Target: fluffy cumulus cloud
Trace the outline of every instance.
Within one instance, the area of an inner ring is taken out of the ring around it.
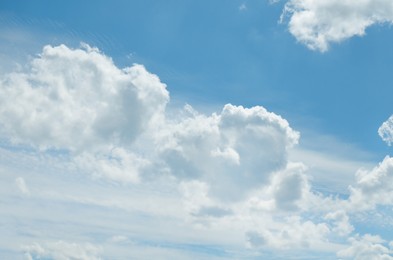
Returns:
[[[391,205],[393,202],[393,158],[387,156],[379,165],[370,171],[363,170],[359,170],[356,175],[357,180],[355,185],[352,187],[350,187],[351,193],[350,200],[351,204],[355,209],[364,208],[373,208],[378,205]]]
[[[391,116],[388,120],[383,123],[378,130],[378,133],[382,139],[384,141],[390,146],[393,142],[393,116]]]
[[[46,46],[38,57],[32,60],[31,64],[25,71],[12,73],[2,77],[0,83],[0,130],[3,136],[7,136],[11,141],[36,146],[43,149],[48,148],[78,150],[95,149],[104,146],[109,146],[131,142],[152,120],[159,120],[168,100],[168,92],[156,76],[147,72],[143,66],[137,65],[123,69],[118,69],[109,58],[103,55],[97,50],[88,46],[84,49],[73,50],[63,45],[55,47]]]
[[[265,184],[271,173],[285,168],[287,163],[287,150],[298,141],[298,133],[291,129],[287,121],[261,107],[244,108],[240,106],[226,105],[220,113],[208,116],[199,114],[189,106],[185,109],[190,112],[182,118],[166,119],[165,108],[170,96],[158,77],[150,73],[141,65],[120,69],[113,64],[112,60],[93,48],[86,46],[82,49],[72,49],[61,45],[56,47],[46,46],[38,57],[34,59],[26,70],[10,74],[2,77],[0,91],[0,122],[2,137],[13,142],[30,145],[40,149],[63,149],[76,155],[72,159],[76,166],[95,175],[121,181],[138,182],[141,172],[154,172],[168,173],[181,180],[201,180],[209,184],[209,192],[222,199],[231,199],[240,198],[249,190]]]
[[[22,250],[28,259],[96,259],[100,257],[125,259],[134,254],[126,249],[149,250],[149,260],[164,252],[173,258],[192,259],[197,255],[209,259],[213,256],[241,258],[247,255],[272,250],[285,252],[302,251],[327,252],[345,258],[357,257],[358,248],[385,258],[391,253],[385,244],[371,236],[356,237],[348,242],[343,242],[357,230],[351,222],[352,215],[379,205],[391,205],[393,201],[392,185],[393,161],[389,156],[375,169],[359,171],[346,199],[326,196],[315,191],[308,167],[301,162],[287,159],[301,137],[284,118],[259,106],[249,108],[228,104],[219,111],[208,115],[199,113],[189,105],[167,113],[166,106],[169,101],[169,94],[164,83],[139,64],[121,69],[97,49],[86,46],[74,49],[61,45],[56,47],[48,46],[24,68],[0,77],[0,191],[2,198],[1,219],[10,223],[10,228],[2,226],[0,231],[10,237],[10,241],[0,241],[0,257],[9,252],[18,251],[11,241],[23,241]],[[200,244],[223,246],[212,250],[200,249]],[[191,256],[178,252],[185,249],[194,250]],[[15,217],[20,213],[28,210],[32,216]],[[243,248],[236,252],[232,248]]]
[[[256,188],[267,182],[271,173],[285,168],[287,164],[287,150],[298,142],[298,133],[291,129],[287,121],[261,107],[245,108],[240,106],[226,105],[219,114],[214,113],[210,116],[195,114],[179,122],[169,126],[166,134],[162,137],[163,142],[160,146],[161,153],[173,174],[180,179],[188,180],[195,179],[202,180],[209,184],[210,193],[222,199],[232,199],[241,198],[244,193],[252,188]]]
[[[298,41],[304,44],[312,50],[327,51],[331,43],[335,43],[340,42],[354,36],[363,36],[367,28],[375,24],[389,23],[393,23],[393,2],[389,0],[364,0],[360,1],[356,0],[320,0],[316,1],[312,0],[291,0],[286,3],[283,16],[289,16],[289,30],[291,34],[295,36]]]

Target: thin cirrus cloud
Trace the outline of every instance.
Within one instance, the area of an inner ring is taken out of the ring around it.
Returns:
[[[0,160],[13,158],[19,164],[27,163],[30,170],[20,170],[14,165],[0,167],[2,184],[10,180],[17,192],[4,188],[2,194],[5,202],[13,202],[18,196],[18,203],[6,203],[1,209],[12,227],[5,230],[11,241],[23,241],[19,248],[31,259],[38,258],[65,259],[83,255],[84,259],[127,258],[130,254],[126,249],[131,246],[138,250],[151,250],[144,256],[164,251],[175,257],[172,252],[186,247],[183,242],[220,245],[225,249],[215,254],[226,258],[243,256],[251,250],[253,255],[269,250],[275,254],[303,250],[349,258],[355,256],[357,247],[361,247],[373,256],[390,255],[385,249],[388,242],[369,235],[358,237],[351,217],[381,205],[391,205],[393,201],[389,183],[393,175],[392,159],[388,156],[376,169],[359,171],[346,199],[324,195],[315,191],[306,165],[297,157],[298,161],[289,160],[292,148],[298,144],[300,134],[291,128],[286,120],[260,106],[248,108],[227,104],[218,112],[208,115],[198,113],[189,105],[175,113],[168,114],[166,108],[169,101],[169,93],[163,83],[140,64],[120,70],[113,61],[98,50],[85,45],[79,49],[72,49],[64,45],[44,47],[43,52],[24,70],[2,75],[0,83],[0,111],[1,139],[14,149],[1,148]],[[31,216],[17,215],[21,208],[30,208]],[[0,249],[8,249],[10,241],[0,241]],[[188,259],[204,254],[194,249]],[[51,234],[45,233],[46,225],[51,226]],[[27,146],[34,151],[28,154],[23,150]],[[234,248],[245,248],[227,255]],[[50,211],[51,207],[56,207],[57,211]],[[114,242],[113,237],[122,237]]]
[[[355,36],[364,36],[367,28],[376,24],[393,23],[393,2],[389,0],[367,0],[363,1],[351,0],[346,1],[336,0],[321,0],[317,1],[309,0],[290,0],[285,5],[281,20],[289,19],[288,24],[290,33],[301,43],[306,45],[310,49],[323,52],[327,51],[332,43],[338,43]]]

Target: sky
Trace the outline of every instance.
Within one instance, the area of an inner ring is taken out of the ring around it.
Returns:
[[[393,160],[390,156],[393,142],[392,82],[390,70],[393,64],[393,3],[389,0],[239,0],[193,1],[189,0],[37,1],[2,0],[0,4],[0,192],[0,259],[7,259],[272,259],[393,259]]]

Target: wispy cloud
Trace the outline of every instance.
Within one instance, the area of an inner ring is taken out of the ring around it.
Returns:
[[[21,177],[19,177],[15,179],[15,183],[18,189],[21,193],[25,195],[29,195],[30,193],[30,192],[23,178]]]
[[[243,3],[239,6],[239,10],[242,11],[246,11],[247,9],[247,7],[245,3]]]

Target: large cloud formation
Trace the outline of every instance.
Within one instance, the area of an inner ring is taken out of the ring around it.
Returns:
[[[289,16],[289,32],[300,42],[304,44],[309,48],[323,52],[328,50],[331,43],[337,43],[355,36],[363,36],[367,28],[375,24],[389,23],[393,23],[393,2],[389,0],[348,0],[344,1],[340,0],[291,0],[286,3],[283,16]]]
[[[164,84],[159,81],[158,77],[147,72],[143,66],[137,65],[122,70],[117,68],[110,59],[92,48],[72,50],[62,44],[56,47],[46,46],[38,58],[34,59],[26,72],[16,72],[1,78],[0,85],[0,125],[2,134],[15,142],[28,144],[41,148],[51,148],[75,150],[84,150],[130,142],[153,120],[158,120],[164,109],[169,97]]]
[[[153,175],[168,173],[180,180],[201,180],[208,184],[210,194],[223,199],[235,199],[240,198],[251,189],[267,183],[271,173],[285,169],[287,162],[287,150],[298,142],[299,134],[291,129],[287,121],[261,107],[246,108],[227,104],[219,114],[215,113],[209,116],[200,114],[187,105],[182,117],[167,118],[165,110],[169,97],[165,84],[161,83],[158,77],[150,73],[141,65],[135,65],[122,69],[117,68],[110,59],[94,48],[84,45],[82,49],[72,49],[61,45],[56,47],[46,46],[38,57],[33,59],[25,71],[17,72],[4,76],[0,83],[0,122],[2,137],[12,142],[31,146],[42,150],[49,149],[61,149],[72,153],[74,163],[83,171],[118,181],[138,182],[140,177],[149,178]]]
[[[245,244],[254,252],[292,250],[321,251],[347,258],[355,257],[359,247],[370,256],[387,257],[391,255],[383,240],[367,235],[360,237],[355,234],[356,228],[350,220],[357,213],[393,203],[392,185],[393,165],[392,159],[388,157],[374,169],[359,171],[346,200],[314,192],[306,164],[288,160],[292,147],[298,143],[299,133],[293,130],[286,120],[260,106],[248,108],[227,104],[218,112],[207,115],[199,113],[189,105],[167,113],[166,107],[169,101],[169,93],[158,77],[150,73],[141,65],[120,69],[106,56],[98,50],[85,45],[79,50],[62,45],[44,47],[43,52],[21,71],[0,76],[0,170],[2,203],[1,216],[11,224],[1,230],[11,237],[10,241],[0,241],[0,257],[2,248],[16,248],[11,242],[23,240],[22,247],[27,258],[43,257],[57,259],[75,258],[78,254],[87,259],[98,259],[100,255],[113,259],[112,253],[122,254],[119,258],[128,259],[131,253],[123,248],[132,246],[139,253],[158,244],[168,247],[158,250],[160,254],[168,248],[184,248],[184,244],[171,245],[168,241],[182,244],[184,240],[224,245],[230,248],[239,248],[239,243]],[[15,217],[26,208],[30,209],[31,216]],[[140,239],[139,243],[132,243],[128,236]],[[48,224],[51,228],[51,234],[45,233]],[[48,210],[55,206],[60,213]]]

